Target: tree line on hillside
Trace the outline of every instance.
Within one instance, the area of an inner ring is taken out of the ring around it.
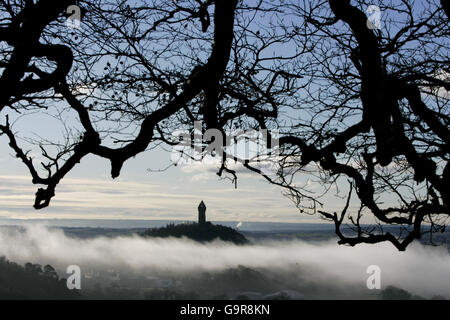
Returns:
[[[172,223],[160,228],[152,228],[140,233],[141,236],[146,237],[159,237],[163,238],[172,237],[178,238],[185,237],[200,242],[209,242],[215,240],[219,240],[226,241],[241,245],[249,243],[245,236],[234,229],[223,225],[216,225],[208,222],[204,224],[193,223],[175,224]]]
[[[50,265],[42,266],[38,264],[27,263],[23,266],[8,260],[4,257],[0,257],[0,299],[49,299],[53,300],[64,299],[62,300],[80,299],[80,292],[76,290],[70,290],[67,288],[66,279],[60,278],[54,268]]]

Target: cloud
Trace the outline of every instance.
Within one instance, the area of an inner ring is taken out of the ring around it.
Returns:
[[[201,271],[218,272],[242,265],[251,268],[268,270],[280,277],[288,277],[294,286],[296,281],[308,281],[325,287],[351,287],[366,291],[367,269],[368,265],[378,265],[382,272],[382,286],[393,285],[427,297],[437,294],[450,298],[450,269],[450,256],[446,249],[427,247],[418,244],[411,246],[405,253],[400,253],[387,244],[358,246],[354,248],[339,246],[332,242],[324,242],[308,243],[300,241],[267,241],[248,246],[238,246],[218,241],[207,245],[199,244],[186,239],[146,239],[138,237],[96,238],[82,240],[68,237],[60,230],[47,228],[43,226],[28,226],[24,232],[5,228],[0,229],[0,254],[13,261],[24,263],[29,261],[44,264],[51,264],[64,270],[68,265],[76,264],[83,268],[90,267],[133,270],[135,272],[160,272],[184,274],[194,274]]]
[[[441,98],[448,99],[450,98],[450,91],[445,88],[442,86],[437,87],[435,86],[424,86],[424,89],[428,91],[433,95],[437,96]],[[432,79],[434,77],[435,79],[445,81],[448,85],[448,83],[450,79],[450,73],[442,69],[441,69],[435,73],[431,75]],[[424,92],[423,96],[428,96],[429,94]]]
[[[128,181],[121,178],[114,180],[109,179],[67,178],[59,184],[50,206],[42,210],[36,211],[32,207],[37,186],[33,185],[29,176],[0,175],[0,200],[3,205],[0,217],[31,218],[79,218],[102,219],[120,218],[133,219],[195,219],[198,204],[202,199],[206,201],[208,219],[213,221],[232,220],[264,221],[265,219],[301,222],[303,218],[298,215],[298,211],[289,200],[281,196],[281,190],[267,184],[260,184],[255,188],[257,179],[239,181],[237,190],[229,181],[218,181],[217,175],[212,174],[216,179],[210,183],[205,183],[206,177],[190,175],[173,183],[169,181],[161,181],[154,183],[145,180],[137,181]],[[190,179],[197,180],[193,184]],[[179,186],[174,191],[173,186]],[[233,199],[232,203],[227,199]]]

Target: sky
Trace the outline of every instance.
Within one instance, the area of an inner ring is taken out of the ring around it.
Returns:
[[[110,168],[108,161],[94,156],[88,156],[67,175],[58,186],[49,208],[37,211],[32,207],[37,186],[32,185],[29,173],[24,165],[13,154],[5,137],[0,137],[0,218],[29,219],[41,218],[100,219],[157,219],[192,220],[196,219],[198,203],[202,200],[207,204],[207,219],[214,221],[252,221],[275,222],[321,222],[320,217],[301,214],[292,202],[284,196],[281,188],[271,185],[260,176],[244,172],[238,175],[238,188],[234,189],[234,184],[227,180],[220,180],[210,166],[195,165],[191,166],[173,167],[163,172],[151,172],[168,166],[171,162],[171,154],[161,149],[149,151],[126,162],[119,178],[112,180],[109,174]],[[43,137],[52,138],[63,129],[57,119],[40,114],[31,114],[20,118],[13,128],[23,136],[32,137],[36,131]],[[324,198],[328,211],[337,211],[342,208],[343,200],[332,197]],[[351,206],[350,210],[357,209]]]
[[[93,155],[86,156],[59,184],[49,207],[39,210],[33,209],[34,195],[40,185],[33,185],[28,169],[15,155],[13,151],[8,145],[8,139],[4,136],[0,136],[0,218],[23,219],[110,219],[197,220],[197,207],[202,199],[207,205],[207,219],[211,221],[246,221],[308,223],[325,222],[317,216],[301,214],[292,201],[283,195],[282,188],[269,184],[264,178],[241,167],[239,171],[237,189],[230,180],[220,179],[217,175],[217,167],[208,163],[197,163],[172,166],[164,171],[159,170],[170,166],[174,158],[171,149],[159,148],[145,152],[125,162],[119,178],[111,179],[109,161]],[[19,115],[9,112],[10,122],[19,144],[26,152],[31,146],[22,138],[46,139],[57,142],[63,137],[64,127],[75,125],[74,118],[62,122],[49,111],[49,115],[42,112]],[[31,154],[36,168],[42,169],[39,163],[43,160],[40,155],[40,151],[33,148]],[[337,210],[341,207],[331,196],[327,202],[332,209]],[[41,171],[42,176],[46,175]]]
[[[214,164],[197,162],[171,167],[164,171],[159,170],[170,166],[174,157],[171,149],[159,148],[147,151],[125,162],[120,177],[113,180],[110,176],[110,161],[91,155],[86,156],[59,184],[49,207],[39,210],[33,208],[34,196],[39,185],[33,185],[27,168],[13,153],[5,136],[0,136],[0,218],[23,219],[121,219],[178,220],[197,220],[197,205],[203,200],[207,207],[207,219],[211,221],[246,221],[308,223],[324,222],[320,217],[300,213],[292,201],[283,195],[283,189],[267,182],[264,178],[241,167],[238,171],[237,190],[230,180],[220,179],[217,175],[217,168]],[[19,117],[17,121],[13,122],[17,117],[10,117],[13,131],[17,133],[18,144],[27,152],[29,146],[22,137],[34,137],[37,133],[45,139],[57,140],[56,136],[63,130],[62,123],[51,116],[39,112]],[[332,195],[324,200],[329,210],[341,210],[344,200],[333,197]],[[35,167],[40,168],[40,154],[34,150],[31,154],[34,158]],[[307,183],[306,179],[300,183]]]
[[[196,220],[198,202],[204,200],[207,206],[207,219],[213,221],[254,221],[277,222],[320,222],[316,217],[301,215],[292,202],[283,195],[281,188],[271,185],[261,177],[250,173],[241,173],[238,177],[238,189],[229,180],[220,180],[210,166],[197,165],[171,168],[163,172],[150,172],[167,166],[170,162],[170,153],[162,150],[152,150],[127,161],[119,178],[112,180],[109,174],[110,167],[108,161],[94,156],[88,156],[66,176],[58,186],[49,208],[38,210],[33,209],[34,194],[38,186],[31,184],[31,178],[24,164],[14,157],[7,144],[5,137],[0,137],[0,201],[1,205],[0,218],[27,219],[39,218],[44,219],[58,218],[83,219],[153,219]]]

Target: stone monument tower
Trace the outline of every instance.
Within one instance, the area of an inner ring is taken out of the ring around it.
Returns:
[[[205,224],[206,222],[206,206],[203,201],[201,201],[198,207],[198,223],[201,224]]]

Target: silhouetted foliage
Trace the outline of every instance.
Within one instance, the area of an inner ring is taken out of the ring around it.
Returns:
[[[223,241],[232,242],[236,244],[247,244],[248,240],[244,236],[234,229],[232,228],[221,225],[215,225],[209,222],[202,224],[195,223],[177,224],[168,224],[167,226],[159,228],[153,228],[141,233],[142,236],[147,237],[159,237],[163,238],[172,237],[178,238],[185,237],[200,242],[207,242],[219,239]]]
[[[9,261],[4,257],[0,257],[0,299],[76,299],[80,298],[80,293],[76,290],[68,290],[65,279],[60,279],[52,266],[47,265],[43,268],[38,264],[26,263],[24,267]]]
[[[388,286],[387,288],[382,290],[380,296],[381,300],[424,300],[424,298],[416,295],[414,295],[407,291],[403,289],[395,287],[396,286]]]

